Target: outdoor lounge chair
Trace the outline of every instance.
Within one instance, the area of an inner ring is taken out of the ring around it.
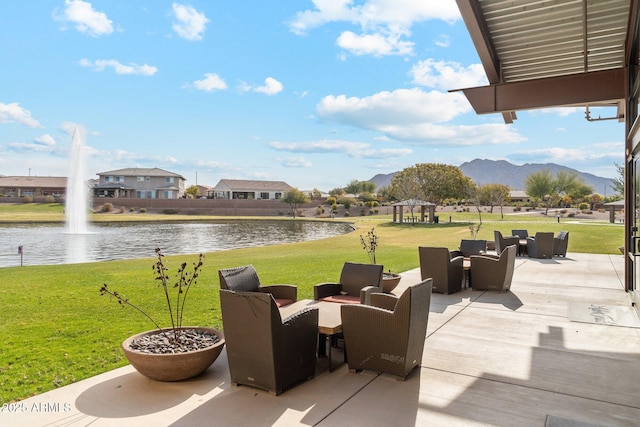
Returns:
[[[279,308],[297,301],[297,286],[286,284],[278,284],[262,286],[255,268],[250,264],[245,266],[218,270],[221,289],[227,289],[236,291],[255,292],[263,292],[272,294]]]
[[[518,236],[508,236],[504,237],[500,231],[494,230],[494,234],[496,254],[500,255],[503,250],[510,245],[514,245],[518,246],[519,238]]]
[[[470,257],[472,255],[476,255],[485,254],[487,250],[487,240],[478,240],[462,239],[458,251],[452,251],[452,257],[458,256],[462,256],[466,258]]]
[[[314,285],[314,299],[332,302],[358,304],[356,303],[368,304],[370,295],[375,292],[383,292],[382,275],[383,277],[383,266],[378,264],[365,264],[345,262],[341,272],[339,282],[325,282]]]
[[[433,278],[432,288],[432,292],[448,294],[457,292],[461,290],[463,277],[463,256],[454,256],[455,253],[450,252],[448,248],[442,247],[419,247],[419,260],[420,264],[421,280]]]
[[[568,247],[569,233],[568,231],[562,231],[554,238],[553,251],[553,256],[559,256],[566,257],[567,247]]]
[[[471,256],[471,285],[474,290],[496,290],[502,292],[509,290],[511,284],[514,271],[517,245],[510,245],[502,251],[499,257],[485,256]]]
[[[528,231],[526,230],[521,230],[513,229],[512,232],[512,236],[516,236],[520,239],[526,239],[528,236],[529,238]]]
[[[550,259],[553,257],[554,247],[554,236],[553,232],[537,232],[534,237],[527,237],[527,248],[528,256],[532,258],[545,259]]]
[[[400,297],[390,294],[373,293],[371,297],[371,305],[342,305],[341,313],[348,367],[351,371],[371,370],[396,376],[403,381],[413,369],[421,363],[426,335],[431,295],[431,278],[407,287]]]
[[[318,340],[318,308],[306,308],[290,316],[283,320],[272,294],[257,292],[238,292],[220,289],[220,297],[223,325],[231,384],[247,385],[263,389],[277,395],[297,384],[315,376],[316,356],[316,348]]]

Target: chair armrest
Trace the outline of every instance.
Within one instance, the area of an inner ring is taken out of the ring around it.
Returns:
[[[286,299],[288,300],[297,301],[297,286],[293,285],[283,284],[277,284],[273,285],[259,286],[260,291],[272,294],[275,299]]]
[[[461,255],[462,256],[457,256],[451,259],[450,261],[450,265],[458,265],[462,266],[464,261],[464,257]]]
[[[310,323],[317,331],[318,323],[318,314],[319,312],[317,307],[306,307],[288,316],[282,320],[283,325],[290,326],[297,322],[306,323]]]
[[[314,285],[314,299],[317,300],[330,296],[334,295],[338,295],[342,290],[342,285],[338,283],[326,282],[325,283],[321,283]]]
[[[463,257],[463,255],[461,251],[459,250],[453,250],[451,251],[450,252],[450,256],[452,260],[458,257]]]
[[[485,258],[495,260],[499,260],[500,258],[500,256],[499,255],[491,254],[485,254],[481,255],[472,255],[470,258],[470,260],[473,264],[473,260],[479,258]]]
[[[376,307],[392,311],[394,311],[396,305],[399,298],[395,295],[384,293],[372,293],[370,297],[370,305]]]
[[[371,286],[366,286],[360,290],[360,303],[366,305],[370,305],[371,303],[371,295],[374,293],[382,293],[383,291],[381,287]]]

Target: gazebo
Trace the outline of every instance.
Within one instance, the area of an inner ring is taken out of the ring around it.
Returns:
[[[420,200],[412,199],[407,200],[403,201],[392,204],[393,210],[393,222],[404,223],[403,219],[404,207],[408,207],[412,210],[419,205],[420,209],[420,222],[425,222],[425,213],[428,208],[429,214],[429,223],[435,223],[435,211],[436,205],[432,203]]]

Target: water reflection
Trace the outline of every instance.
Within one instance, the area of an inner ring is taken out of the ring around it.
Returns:
[[[302,221],[277,221],[262,220],[258,221],[170,223],[126,223],[92,224],[88,233],[80,234],[67,233],[64,225],[49,225],[45,224],[31,225],[18,225],[12,224],[0,225],[0,267],[17,266],[21,262],[17,247],[23,245],[23,265],[47,265],[63,263],[78,263],[122,259],[153,257],[155,247],[161,247],[166,255],[217,251],[235,248],[261,246],[283,243],[314,240],[346,233],[351,230],[349,224]]]

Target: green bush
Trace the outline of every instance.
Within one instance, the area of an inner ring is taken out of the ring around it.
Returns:
[[[139,211],[141,213],[146,213],[147,211],[147,209],[145,208],[140,208]]]
[[[585,210],[589,209],[589,205],[586,203],[581,203],[578,205],[578,209],[581,210]]]
[[[332,205],[332,206],[336,204],[337,200],[335,197],[328,197],[326,201],[328,203],[326,204]]]

